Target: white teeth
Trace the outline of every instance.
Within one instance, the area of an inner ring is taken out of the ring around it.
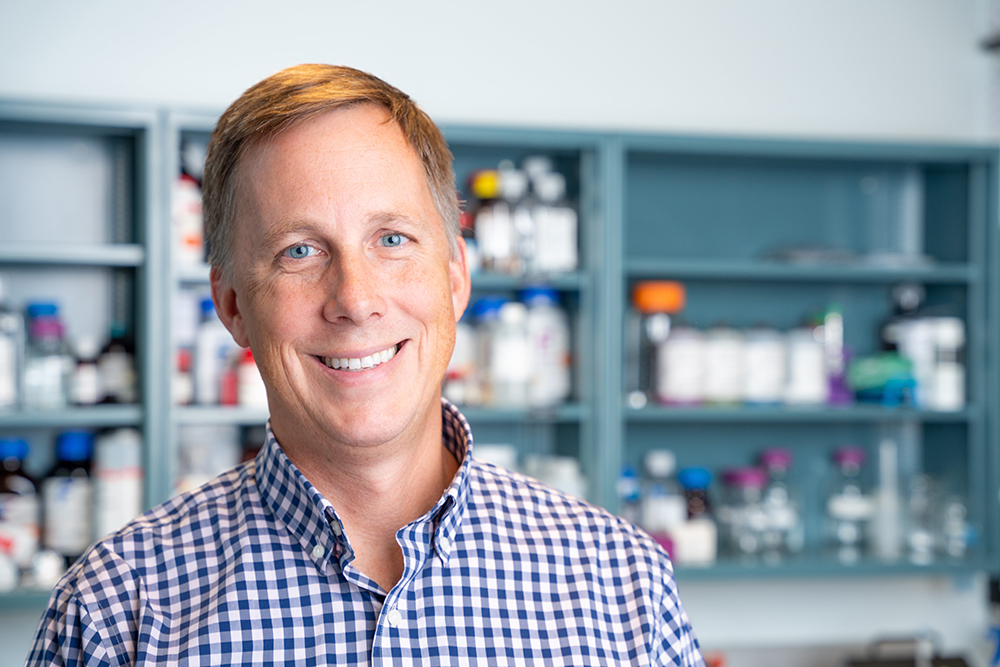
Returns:
[[[398,346],[392,347],[361,358],[323,358],[323,362],[329,367],[333,369],[354,371],[358,371],[373,368],[392,359],[398,350]]]

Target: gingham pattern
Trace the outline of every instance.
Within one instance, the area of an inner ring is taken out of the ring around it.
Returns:
[[[321,665],[704,665],[698,646],[679,601],[667,555],[641,531],[602,510],[566,496],[538,482],[471,458],[472,432],[458,409],[443,401],[444,443],[462,463],[454,480],[431,512],[397,532],[406,565],[401,581],[387,593],[351,565],[354,555],[334,509],[288,460],[268,429],[267,441],[257,459],[219,477],[202,488],[165,503],[94,546],[65,576],[53,593],[28,659],[28,665],[117,665],[150,663],[196,665],[272,664]]]

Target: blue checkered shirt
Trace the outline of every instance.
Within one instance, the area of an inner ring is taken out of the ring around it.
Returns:
[[[222,475],[196,491],[171,499],[95,545],[74,565],[53,592],[28,659],[28,665],[239,664],[350,665],[705,665],[679,600],[668,557],[650,538],[619,518],[527,478],[472,458],[470,426],[456,408],[443,402],[443,443],[462,464],[452,483],[429,513],[397,531],[406,567],[399,582],[388,592],[352,566],[353,551],[335,510],[286,457],[270,431],[258,458]]]

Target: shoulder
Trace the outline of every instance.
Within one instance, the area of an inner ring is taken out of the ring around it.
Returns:
[[[605,559],[609,565],[617,565],[644,572],[653,578],[673,577],[672,566],[666,552],[641,529],[602,508],[565,493],[533,478],[473,459],[470,468],[470,509],[468,517],[471,523],[501,525],[516,539],[533,546],[558,543],[586,550],[592,554]]]
[[[91,594],[107,595],[109,586],[124,586],[129,579],[141,579],[147,584],[153,584],[178,562],[195,560],[207,554],[219,555],[224,552],[226,543],[236,538],[245,522],[245,513],[253,511],[254,503],[247,497],[252,495],[253,462],[249,462],[222,474],[201,487],[177,496],[144,513],[119,530],[99,540],[71,567],[58,586],[82,596],[85,601]]]

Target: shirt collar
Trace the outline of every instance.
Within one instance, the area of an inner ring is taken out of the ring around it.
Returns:
[[[257,457],[255,477],[264,503],[323,572],[332,556],[337,555],[343,568],[353,559],[353,552],[334,507],[305,477],[283,452],[268,422],[265,443]],[[442,444],[459,462],[458,472],[430,512],[418,521],[430,520],[434,522],[433,545],[439,556],[446,561],[450,555],[456,533],[467,508],[469,492],[469,472],[473,442],[471,428],[462,413],[447,400],[442,399]]]

